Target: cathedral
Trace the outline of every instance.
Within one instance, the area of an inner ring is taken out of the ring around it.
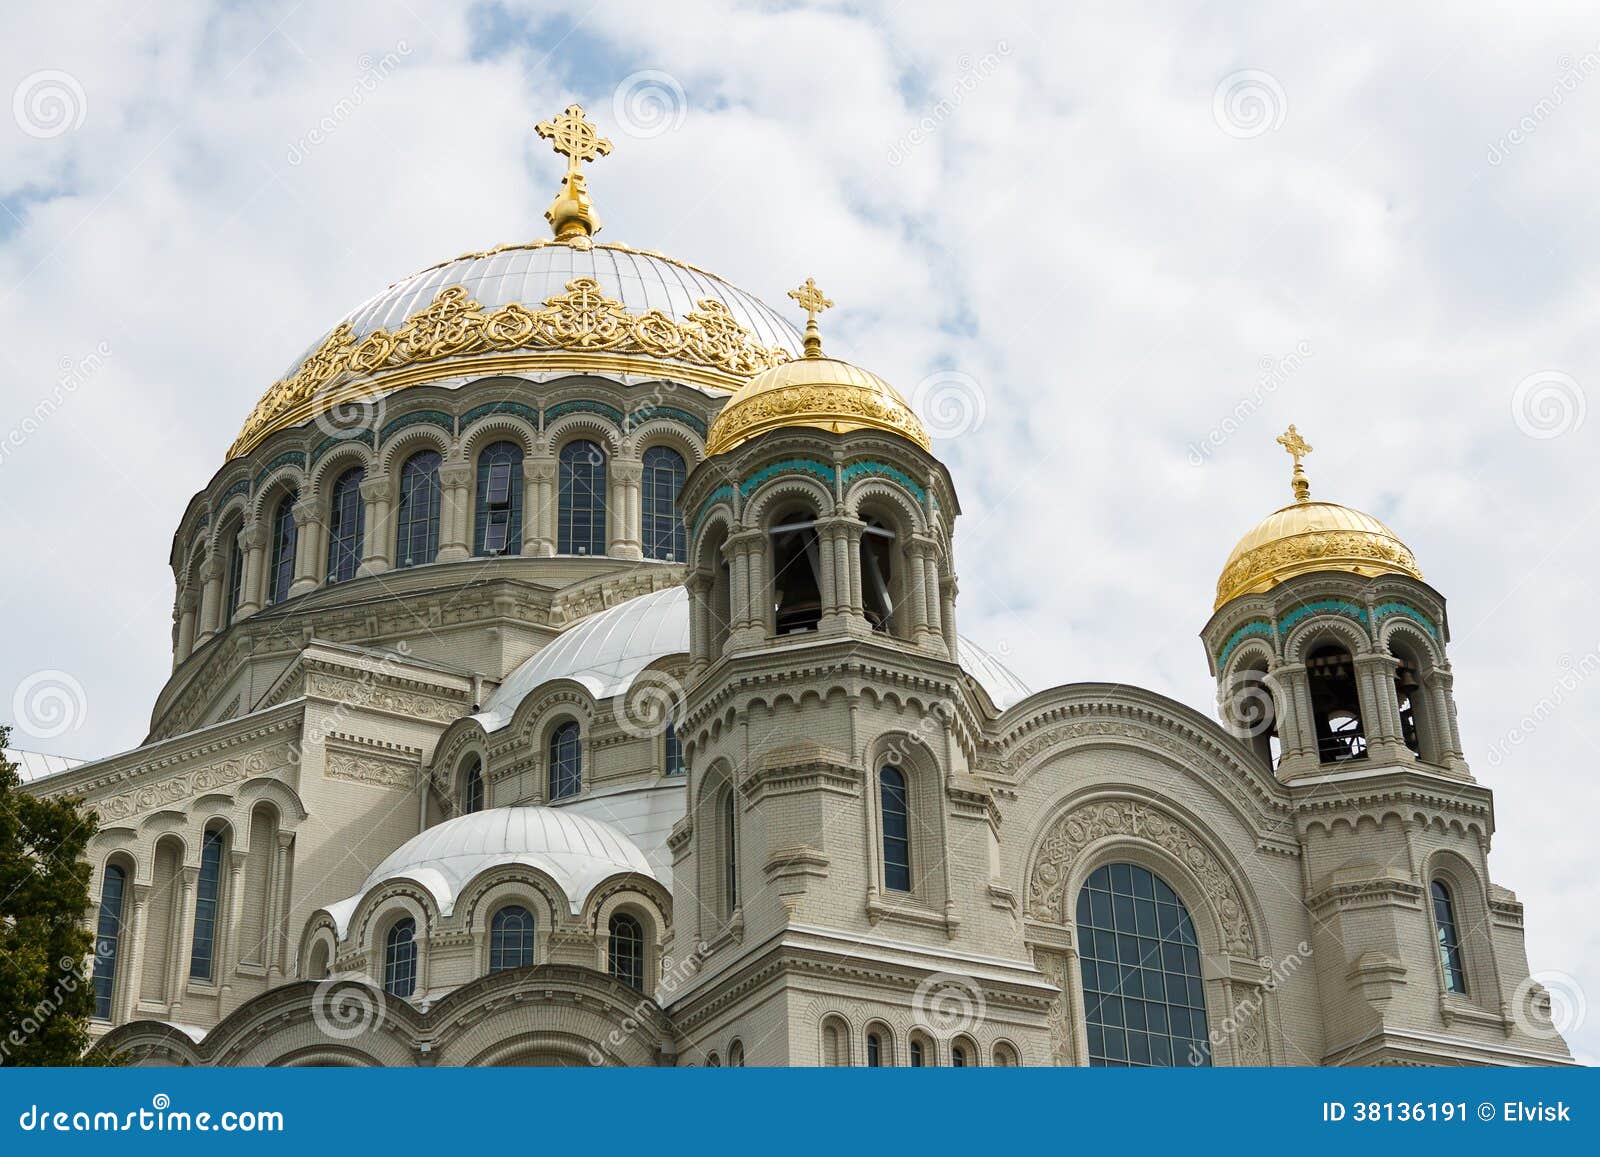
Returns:
[[[902,394],[871,371],[829,356],[819,317],[834,303],[808,278],[782,313],[702,268],[600,239],[585,168],[612,148],[576,104],[536,127],[567,163],[544,239],[461,255],[393,284],[342,318],[268,388],[173,535],[173,668],[138,749],[31,778],[26,791],[85,800],[101,823],[91,844],[94,1028],[99,1049],[143,1065],[1212,1066],[1571,1064],[1525,956],[1522,905],[1489,875],[1493,797],[1473,779],[1455,720],[1446,605],[1402,540],[1377,518],[1311,495],[1304,436],[1288,427],[1289,501],[1247,530],[1224,562],[1201,641],[1218,690],[1216,720],[1149,690],[1089,681],[1033,690],[958,630],[958,488]]]

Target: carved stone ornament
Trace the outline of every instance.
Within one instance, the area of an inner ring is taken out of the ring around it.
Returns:
[[[256,752],[169,777],[99,801],[93,801],[90,806],[98,815],[103,825],[111,821],[124,820],[146,812],[178,804],[203,793],[213,791],[244,780],[269,774],[273,765],[266,752]]]
[[[349,781],[377,786],[410,789],[417,777],[416,769],[398,761],[371,756],[349,751],[330,748],[326,752],[325,775],[329,778]]]
[[[1101,840],[1121,836],[1152,842],[1180,860],[1200,883],[1221,925],[1225,944],[1229,952],[1254,957],[1255,937],[1238,890],[1230,874],[1187,825],[1155,805],[1129,800],[1118,800],[1087,803],[1063,815],[1048,831],[1036,857],[1028,890],[1027,913],[1035,919],[1066,924],[1069,918],[1065,888],[1075,862],[1086,847]]]

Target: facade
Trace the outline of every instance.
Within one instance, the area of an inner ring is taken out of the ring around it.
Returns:
[[[610,150],[576,107],[538,127],[570,161],[546,241],[469,254],[399,282],[348,315],[271,387],[174,534],[174,668],[139,749],[30,779],[28,791],[85,798],[102,820],[93,843],[96,1023],[102,1047],[144,1064],[1084,1065],[1570,1064],[1524,956],[1521,905],[1488,872],[1493,800],[1471,775],[1454,720],[1446,606],[1395,533],[1359,511],[1311,499],[1293,426],[1293,502],[1263,519],[1226,561],[1202,643],[1218,688],[1219,721],[1139,688],[1082,682],[1034,692],[957,630],[957,488],[904,400],[875,374],[825,356],[816,316],[830,304],[810,281],[792,294],[808,316],[804,333],[754,297],[676,259],[599,241],[581,164]]]

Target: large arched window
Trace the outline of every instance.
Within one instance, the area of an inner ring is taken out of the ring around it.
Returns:
[[[739,905],[739,873],[736,793],[730,785],[722,799],[722,838],[725,914],[731,916]]]
[[[291,490],[280,501],[274,511],[271,527],[271,558],[267,589],[267,602],[273,605],[287,600],[294,577],[297,543],[297,530],[293,515],[297,494]]]
[[[904,773],[894,766],[884,766],[880,772],[880,787],[883,839],[883,865],[885,889],[906,892],[911,891],[911,866],[909,832],[908,790]]]
[[[557,800],[580,794],[582,785],[582,757],[580,728],[576,722],[569,720],[561,724],[552,732],[549,743],[549,800]]]
[[[606,553],[606,511],[607,459],[600,446],[590,441],[580,440],[566,444],[559,454],[558,536],[558,554],[600,556]]]
[[[228,536],[228,583],[226,601],[225,617],[220,627],[225,628],[231,623],[239,607],[242,596],[245,554],[238,542],[237,530]]]
[[[810,510],[795,510],[787,513],[776,520],[771,528],[771,591],[775,634],[782,635],[817,629],[821,616],[821,581],[820,542],[815,526],[815,516]]]
[[[401,998],[409,998],[414,992],[417,974],[417,948],[415,940],[416,925],[412,917],[405,917],[394,924],[386,934],[384,961],[384,991],[389,995]]]
[[[124,869],[116,865],[108,865],[104,871],[97,928],[93,974],[94,1014],[96,1019],[109,1020],[113,1012],[113,1001],[122,927],[126,878]]]
[[[442,458],[436,451],[428,450],[413,455],[402,467],[397,520],[396,567],[405,567],[433,563],[438,552],[441,493],[439,474]]]
[[[335,482],[330,495],[328,533],[327,582],[332,583],[347,581],[355,577],[363,555],[364,509],[360,489],[365,476],[364,467],[358,466],[345,471]]]
[[[212,828],[205,832],[202,844],[200,868],[196,884],[196,900],[190,974],[191,978],[207,981],[214,979],[214,956],[224,835],[222,829]]]
[[[611,975],[639,992],[644,992],[645,956],[644,930],[636,917],[624,912],[614,913],[609,922],[608,968]]]
[[[1464,995],[1467,991],[1459,930],[1450,889],[1442,880],[1436,879],[1431,882],[1431,898],[1435,922],[1440,962],[1447,992]]]
[[[532,965],[534,961],[534,940],[535,932],[534,917],[526,908],[519,905],[512,905],[499,909],[491,920],[489,969],[491,973]]]
[[[1139,865],[1120,863],[1100,867],[1087,880],[1077,899],[1077,924],[1090,1058],[1092,1066],[1209,1066],[1211,1062],[1198,939],[1185,905],[1164,881]]]
[[[524,482],[523,467],[524,452],[519,444],[501,441],[488,446],[478,457],[474,535],[474,554],[481,556],[521,554]]]
[[[486,801],[481,759],[477,754],[470,755],[462,776],[462,793],[461,804],[462,814],[470,814],[483,810]]]
[[[644,452],[641,496],[642,542],[644,557],[652,559],[682,562],[686,557],[686,532],[678,512],[678,498],[687,473],[684,460],[677,452],[665,447],[652,447]]]

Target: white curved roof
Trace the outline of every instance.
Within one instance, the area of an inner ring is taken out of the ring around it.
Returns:
[[[676,586],[631,599],[579,621],[514,670],[489,697],[476,718],[489,733],[506,726],[525,697],[544,684],[559,678],[579,681],[597,700],[624,694],[642,671],[659,659],[689,651],[688,595],[684,587]],[[958,658],[963,667],[983,688],[1001,711],[1031,694],[1029,688],[998,659],[964,637],[958,639]]]
[[[545,241],[463,256],[399,280],[340,319],[350,324],[357,340],[382,327],[393,332],[411,316],[430,306],[441,289],[459,285],[489,311],[514,302],[536,309],[552,296],[565,292],[566,282],[581,276],[595,279],[605,295],[620,302],[626,311],[637,316],[655,308],[681,321],[704,297],[718,300],[762,345],[782,347],[798,357],[803,346],[793,326],[757,298],[711,274],[667,257],[601,242],[583,250],[561,242]],[[289,367],[288,377],[322,341],[321,337]]]
[[[413,880],[430,890],[442,914],[450,915],[461,892],[483,871],[508,863],[525,864],[544,870],[561,886],[574,913],[579,912],[595,887],[614,875],[631,872],[657,878],[645,856],[634,843],[608,824],[568,810],[533,806],[490,808],[436,825],[409,840],[372,870],[358,893],[327,907],[343,937],[351,915],[370,891],[385,881],[401,878]]]

